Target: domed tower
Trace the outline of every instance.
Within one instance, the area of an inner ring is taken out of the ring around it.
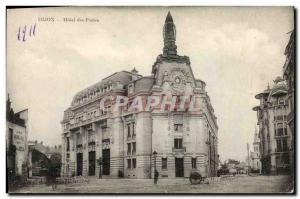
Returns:
[[[164,46],[163,51],[163,55],[167,56],[172,55],[177,55],[177,47],[175,43],[176,39],[176,27],[174,23],[173,24],[173,19],[170,12],[168,12],[165,22],[163,30]]]

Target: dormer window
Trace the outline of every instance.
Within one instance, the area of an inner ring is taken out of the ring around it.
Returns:
[[[129,84],[128,87],[128,93],[131,94],[135,91],[134,90],[133,84]]]

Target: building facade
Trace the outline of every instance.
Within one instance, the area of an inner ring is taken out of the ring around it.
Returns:
[[[292,137],[291,142],[291,158],[290,156],[291,162],[291,168],[293,171],[294,167],[294,147],[295,139],[294,141],[295,133],[294,121],[295,109],[295,53],[295,44],[294,46],[295,40],[294,31],[292,31],[288,44],[286,47],[285,53],[286,57],[286,61],[283,67],[283,76],[287,83],[288,91],[289,110],[288,111],[287,120],[291,134]]]
[[[55,157],[58,161],[55,160],[56,162],[61,163],[61,145],[56,146],[51,146],[51,147],[44,145],[42,141],[40,142],[39,143],[36,139],[35,141],[28,141],[28,175],[29,177],[47,175],[47,171],[49,166],[49,162]]]
[[[12,178],[16,176],[27,176],[27,171],[28,149],[27,141],[28,133],[28,110],[26,109],[22,111],[15,113],[11,106],[11,102],[9,96],[6,103],[6,135],[7,169],[7,175]]]
[[[261,173],[261,169],[260,152],[260,141],[259,136],[257,132],[257,128],[255,128],[255,132],[253,144],[253,150],[250,155],[250,165],[251,169],[253,172],[257,172]]]
[[[284,81],[281,77],[277,77],[274,81],[274,84],[271,89],[268,85],[268,88],[262,92],[256,95],[255,98],[260,100],[260,104],[252,109],[257,112],[258,123],[259,127],[260,151],[260,155],[262,166],[262,174],[272,174],[285,173],[289,172],[290,160],[291,137],[291,133],[288,127],[287,119],[288,111],[288,102],[287,87]]]
[[[198,169],[203,176],[215,176],[218,165],[218,128],[216,118],[208,95],[205,89],[205,84],[202,80],[194,78],[189,57],[177,55],[176,32],[172,16],[168,12],[163,30],[163,36],[164,42],[163,53],[158,56],[152,67],[152,74],[148,76],[141,76],[134,68],[131,72],[123,71],[115,73],[92,86],[85,89],[75,95],[70,107],[64,113],[62,124],[63,131],[62,136],[62,167],[61,171],[63,176],[93,176],[106,175],[112,177],[143,178],[152,178],[154,173],[154,168],[158,170],[160,177],[172,178],[179,177],[188,177],[192,169]],[[181,108],[182,96],[186,96],[197,101],[197,110],[186,108],[185,103]],[[114,100],[120,96],[126,97],[129,101],[119,108]],[[131,109],[137,107],[136,102],[140,102],[142,109]],[[175,106],[171,108],[173,101],[175,99]],[[156,103],[156,99],[165,99]],[[149,108],[149,101],[153,106]],[[165,109],[161,110],[162,105]]]

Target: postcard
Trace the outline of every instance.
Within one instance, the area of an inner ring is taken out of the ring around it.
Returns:
[[[8,194],[243,194],[295,194],[295,132],[295,28],[294,7],[92,7],[69,6],[65,7],[6,7],[6,174]]]

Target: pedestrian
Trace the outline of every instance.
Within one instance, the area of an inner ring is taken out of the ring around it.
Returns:
[[[56,170],[55,166],[51,164],[48,170],[48,176],[49,182],[51,185],[52,186],[52,190],[55,190],[56,188]]]
[[[154,175],[154,184],[157,184],[159,175],[159,173],[156,169]]]

